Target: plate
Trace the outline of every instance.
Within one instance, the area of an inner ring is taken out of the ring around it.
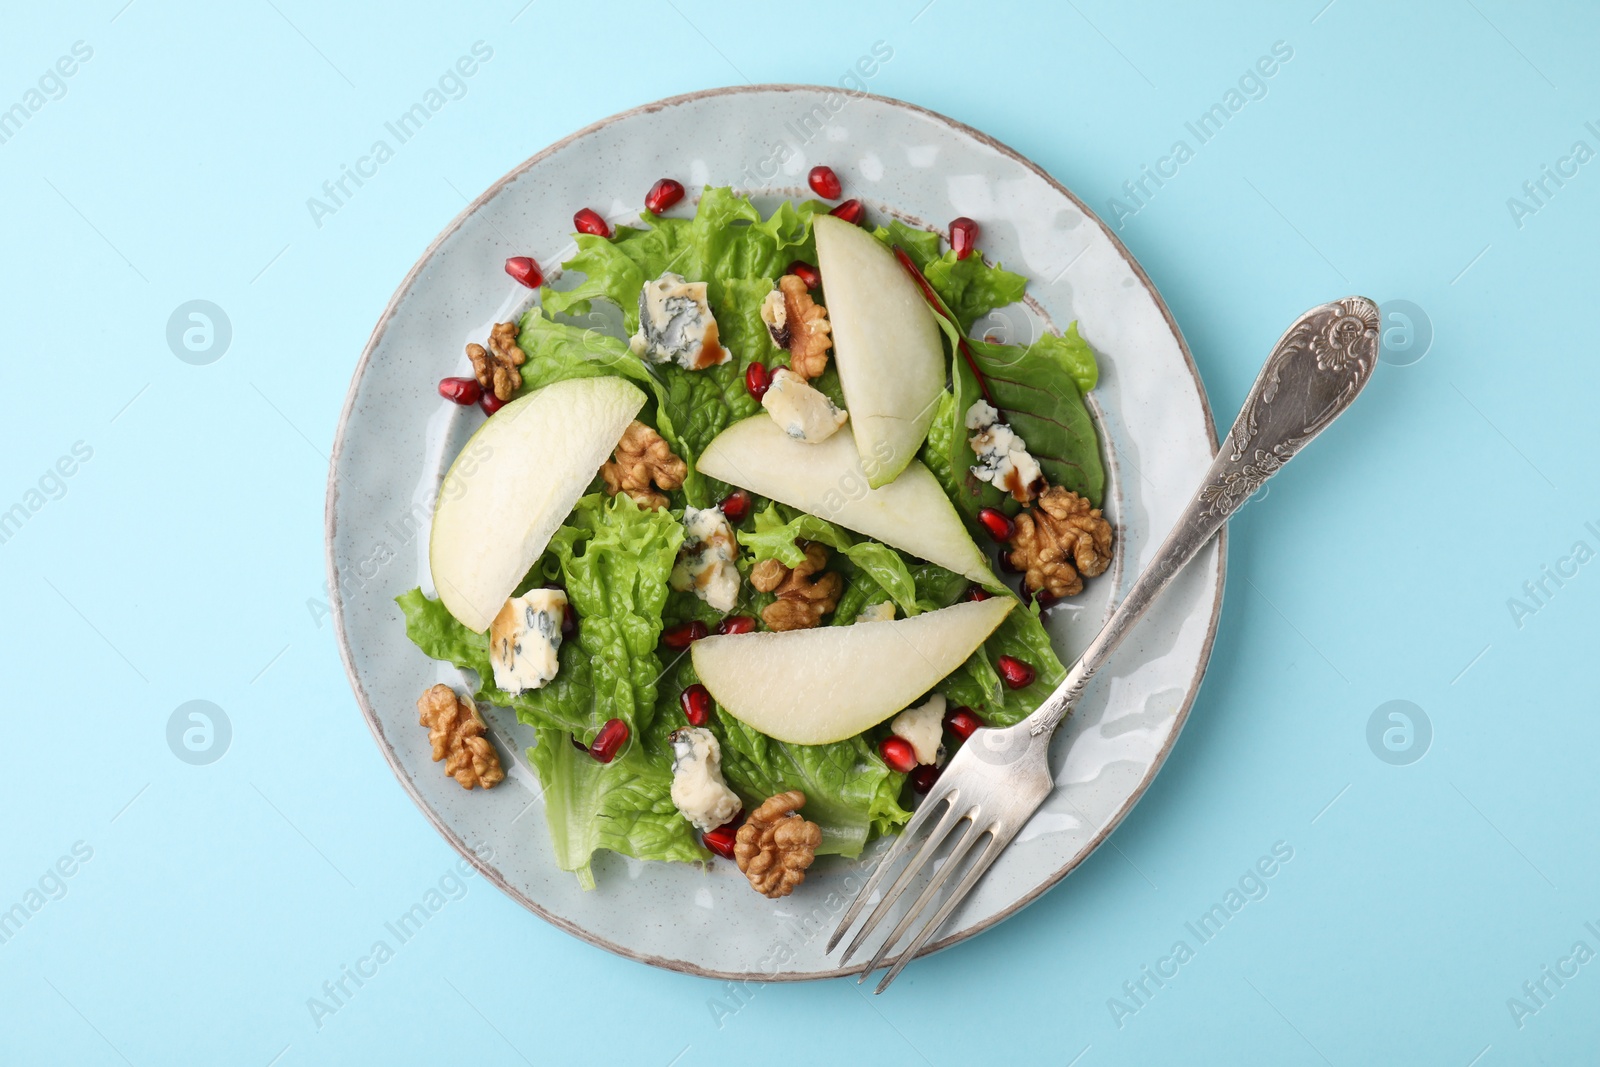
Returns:
[[[810,196],[804,177],[816,163],[831,164],[880,221],[891,215],[938,229],[960,214],[980,221],[985,253],[1029,277],[1029,301],[978,323],[978,332],[1015,342],[1074,321],[1101,359],[1101,382],[1089,399],[1108,451],[1106,513],[1118,528],[1115,567],[1046,618],[1062,661],[1072,663],[1171,527],[1215,452],[1215,432],[1203,386],[1172,316],[1130,253],[1080,200],[1017,152],[954,120],[899,101],[816,86],[775,85],[707,91],[664,100],[608,118],[542,151],[497,182],[445,228],[403,280],[360,358],[337,431],[327,496],[326,536],[332,607],[340,649],[358,703],[398,779],[441,834],[503,891],[541,917],[602,948],[657,966],[718,978],[800,981],[860,971],[836,966],[822,947],[877,854],[820,860],[795,895],[774,903],[752,892],[733,864],[644,863],[606,852],[595,856],[596,889],[585,893],[553,860],[537,778],[523,754],[533,736],[507,709],[485,708],[508,778],[495,790],[465,792],[433,762],[414,701],[439,680],[471,689],[460,671],[428,659],[408,641],[394,596],[418,584],[430,591],[426,553],[430,506],[447,467],[483,415],[439,399],[437,379],[468,372],[463,347],[526,304],[531,294],[503,274],[505,257],[530,253],[550,269],[572,254],[571,217],[588,205],[615,221],[631,221],[653,181],[671,175],[693,189],[730,183],[768,208],[781,198]],[[926,951],[942,949],[1009,917],[1063,878],[1101,843],[1148,787],[1184,724],[1210,655],[1221,603],[1225,544],[1205,549],[1097,677],[1052,745],[1056,790]]]

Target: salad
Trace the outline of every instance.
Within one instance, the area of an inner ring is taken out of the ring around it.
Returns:
[[[1096,385],[1096,359],[1075,326],[1020,347],[970,335],[980,319],[1023,298],[1026,281],[977,252],[978,224],[962,217],[943,235],[891,219],[876,225],[859,200],[844,200],[834,171],[818,166],[809,180],[821,199],[779,202],[768,214],[730,188],[705,187],[691,216],[670,213],[684,189],[668,178],[651,189],[639,224],[612,226],[588,207],[575,215],[577,249],[554,288],[529,256],[509,259],[506,270],[533,291],[528,310],[467,349],[474,375],[441,381],[442,396],[490,413],[447,473],[434,513],[429,552],[434,596],[416,588],[398,597],[409,638],[427,655],[471,672],[473,692],[434,685],[417,703],[437,759],[464,788],[489,788],[505,777],[477,704],[509,707],[533,732],[527,758],[539,777],[556,861],[592,889],[596,851],[659,861],[734,860],[756,890],[774,898],[793,891],[816,855],[857,856],[871,839],[900,828],[951,752],[981,727],[1013,724],[1038,707],[1064,677],[1040,615],[1108,567],[1114,532],[1099,510],[1106,480],[1098,437],[1082,396]]]

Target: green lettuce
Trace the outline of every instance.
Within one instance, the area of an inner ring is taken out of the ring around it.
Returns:
[[[554,534],[548,550],[559,568],[560,581],[580,621],[576,637],[562,644],[575,646],[588,665],[589,722],[596,728],[607,719],[622,718],[636,735],[646,727],[654,713],[661,663],[657,652],[670,573],[683,539],[683,526],[665,509],[640,509],[628,495],[620,493],[608,499],[599,493],[581,499],[567,523]],[[528,693],[514,705],[525,722],[559,721],[569,709],[565,702],[579,693],[576,684],[569,693],[552,685]]]
[[[963,334],[967,333],[977,321],[998,308],[1020,301],[1025,291],[1026,279],[997,265],[988,265],[976,251],[964,259],[957,259],[954,251],[950,250],[925,265],[924,276],[955,317]]]
[[[537,730],[537,743],[527,753],[540,778],[554,852],[560,868],[576,873],[584,890],[596,886],[591,865],[593,853],[604,848],[640,859],[693,861],[709,857],[693,827],[676,809],[670,795],[672,776],[669,757],[634,740],[610,764],[601,764],[573,746],[567,733],[550,727]]]

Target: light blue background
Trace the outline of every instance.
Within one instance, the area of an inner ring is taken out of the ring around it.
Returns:
[[[1600,122],[1594,8],[1472,0],[1396,5],[1360,0],[1211,5],[809,3],[766,14],[753,4],[493,2],[362,7],[284,0],[216,4],[107,0],[81,5],[8,4],[0,37],[0,109],[16,102],[78,40],[94,54],[0,150],[5,234],[0,296],[8,397],[0,454],[0,509],[11,506],[80,440],[94,453],[0,550],[6,682],[0,908],[20,900],[77,841],[94,854],[0,951],[0,1062],[90,1064],[448,1062],[766,1063],[825,1056],[860,1063],[1056,1063],[1491,1064],[1592,1062],[1600,1050],[1600,961],[1585,966],[1519,1027],[1506,1002],[1600,925],[1594,665],[1600,562],[1586,565],[1518,625],[1506,603],[1583,540],[1600,549],[1593,315],[1600,162],[1590,162],[1518,227],[1506,202]],[[306,1004],[456,861],[392,778],[357,711],[321,612],[326,457],[352,368],[373,324],[407,267],[465,201],[540,147],[600,117],[669,94],[746,81],[834,82],[878,39],[895,50],[869,87],[975,124],[1038,161],[1098,210],[1279,40],[1294,57],[1120,232],[1171,304],[1225,425],[1279,331],[1304,307],[1351,292],[1420,305],[1435,335],[1421,362],[1383,366],[1360,403],[1235,522],[1221,636],[1192,720],[1160,778],[1110,843],[1046,898],[994,931],[916,966],[877,1000],[847,982],[729,990],[604,954],[535,919],[478,878],[318,1029]],[[444,110],[320,229],[305,204],[477,40],[495,55]],[[1252,903],[1119,1027],[1107,1002],[1155,961],[1277,841],[1294,853]],[[172,309],[197,297],[225,308],[234,338],[220,361],[197,367],[175,358],[164,337]],[[225,708],[234,737],[220,762],[191,767],[168,750],[167,718],[191,698]],[[1395,698],[1423,708],[1434,737],[1421,761],[1391,766],[1368,748],[1368,716]]]

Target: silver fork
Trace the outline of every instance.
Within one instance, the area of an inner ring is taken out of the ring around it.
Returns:
[[[881,994],[937,931],[1054,788],[1047,755],[1051,736],[1114,650],[1179,572],[1262,484],[1348,406],[1370,378],[1378,357],[1380,318],[1376,305],[1364,297],[1350,297],[1315,308],[1298,318],[1275,346],[1197,493],[1149,565],[1051,697],[1028,718],[1010,727],[978,730],[963,744],[852,904],[826,946],[831,953],[896,864],[911,856],[840,956],[847,963],[947,840],[952,842],[944,860],[871,959],[858,982],[881,966],[889,952],[954,879],[954,886],[889,967],[875,991]]]

